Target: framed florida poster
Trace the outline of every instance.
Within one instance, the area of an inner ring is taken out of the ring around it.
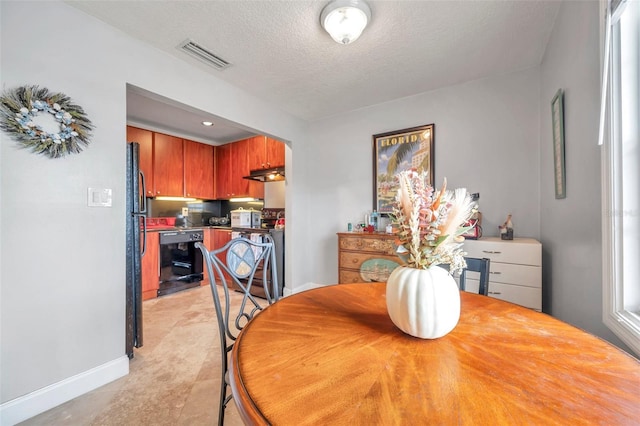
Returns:
[[[392,204],[395,199],[398,186],[396,175],[405,170],[414,169],[428,172],[429,182],[432,186],[435,179],[434,166],[434,143],[435,139],[434,124],[430,124],[401,130],[373,135],[373,163],[374,204],[373,208],[382,214],[393,213]]]

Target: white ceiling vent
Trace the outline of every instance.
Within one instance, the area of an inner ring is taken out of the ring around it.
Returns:
[[[177,47],[182,50],[197,59],[219,70],[222,70],[230,66],[231,64],[223,59],[212,53],[200,45],[196,43],[191,40],[187,39]]]

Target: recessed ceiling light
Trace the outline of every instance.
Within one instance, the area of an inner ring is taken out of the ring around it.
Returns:
[[[202,121],[202,125],[207,126],[213,126],[213,122],[207,121]]]

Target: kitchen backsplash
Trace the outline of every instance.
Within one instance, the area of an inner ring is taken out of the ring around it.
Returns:
[[[148,206],[148,217],[175,217],[182,214],[182,208],[185,207],[189,209],[189,215],[186,222],[190,226],[196,226],[207,225],[210,217],[230,217],[229,212],[238,208],[260,210],[264,207],[263,201],[247,202],[231,202],[226,200],[193,202],[158,200],[147,198]]]

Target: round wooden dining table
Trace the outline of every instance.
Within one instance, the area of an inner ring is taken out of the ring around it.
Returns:
[[[300,425],[419,425],[423,424],[454,425],[577,425],[581,424],[640,425],[640,362],[607,342],[548,315],[485,296],[461,292],[461,316],[453,331],[440,339],[424,340],[404,334],[391,321],[386,311],[385,283],[377,284],[344,284],[319,288],[289,296],[268,307],[250,322],[241,333],[231,354],[230,380],[233,397],[245,424]]]

